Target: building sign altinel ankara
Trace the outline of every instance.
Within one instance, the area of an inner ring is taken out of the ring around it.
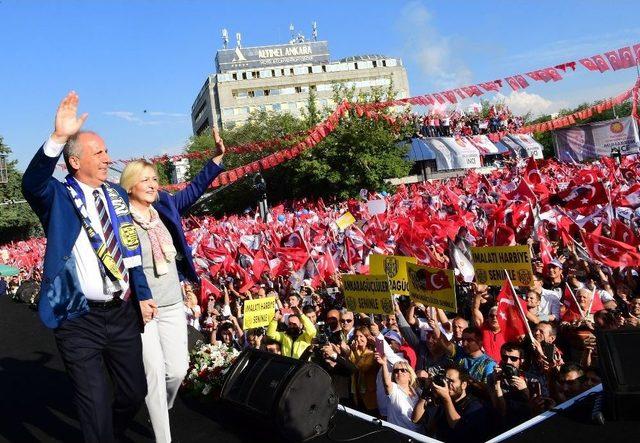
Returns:
[[[304,64],[320,64],[329,62],[329,56],[328,43],[325,41],[312,41],[300,43],[257,47],[238,47],[231,49],[218,50],[216,57],[218,72],[223,73],[232,70],[262,68],[273,66]]]

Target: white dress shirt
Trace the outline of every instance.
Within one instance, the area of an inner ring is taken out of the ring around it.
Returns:
[[[84,228],[81,229],[72,250],[75,259],[77,276],[83,293],[88,300],[97,301],[107,301],[113,298],[111,294],[106,294],[100,269],[99,260],[91,244],[89,237]],[[85,197],[85,205],[92,227],[100,236],[104,243],[104,237],[97,209],[94,200],[93,191],[98,189],[104,205],[107,207],[105,196],[101,187],[94,188],[78,180],[77,181]],[[50,137],[45,143],[43,149],[45,154],[49,157],[59,157],[64,147],[64,144],[56,143]],[[119,281],[124,293],[129,285],[123,281]]]

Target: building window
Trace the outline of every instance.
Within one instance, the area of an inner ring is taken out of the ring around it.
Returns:
[[[308,72],[309,74],[313,73],[313,71],[312,66],[309,66],[308,68]]]
[[[270,90],[267,89],[263,91],[264,95],[265,96],[269,96],[270,94]]]
[[[382,60],[382,66],[384,67],[388,66],[386,64],[386,60]]]
[[[272,69],[271,72],[272,77],[275,77],[276,76],[275,71],[275,69]]]
[[[242,74],[242,79],[245,80],[247,79],[247,74],[248,73],[244,72]]]
[[[326,65],[322,65],[322,72],[327,72]]]
[[[285,74],[285,69],[281,69],[281,75],[284,76]]]
[[[310,90],[315,91],[317,90],[316,85],[310,85],[309,88]]]
[[[302,91],[302,87],[298,86],[295,87],[295,92],[297,93],[301,93]]]
[[[293,75],[294,75],[294,68],[290,68],[290,74]]]
[[[376,68],[377,66],[377,61],[374,60],[372,63],[373,67]]]
[[[233,73],[232,76],[233,80],[237,80],[237,73]]]
[[[248,96],[252,98],[255,97],[255,91],[251,91],[253,90],[249,91],[248,92]]]

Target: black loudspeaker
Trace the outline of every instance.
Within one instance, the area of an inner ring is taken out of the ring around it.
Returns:
[[[238,358],[230,370],[222,389],[221,399],[235,406],[237,410],[247,414],[253,419],[257,418],[277,432],[287,441],[304,441],[327,432],[329,423],[337,409],[338,399],[332,387],[331,378],[327,372],[315,364],[252,349],[246,349]]]
[[[605,415],[614,420],[640,420],[640,354],[637,349],[640,342],[640,329],[631,329],[601,330],[596,333],[598,353],[601,371],[605,402]]]

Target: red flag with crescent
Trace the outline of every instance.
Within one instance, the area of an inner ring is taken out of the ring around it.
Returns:
[[[527,329],[526,320],[522,317],[521,308],[523,312],[527,309],[525,301],[521,299],[513,292],[511,285],[506,279],[497,298],[497,316],[501,331],[504,335],[506,341],[515,341],[520,337],[527,334]],[[515,304],[520,303],[521,309]]]
[[[586,247],[593,259],[600,262],[605,265],[615,268],[623,266],[640,266],[640,254],[635,247],[609,238],[591,233],[585,233],[584,238]]]
[[[598,68],[598,69],[601,73],[606,71],[610,69],[603,56],[601,55],[597,55],[592,57],[591,58]]]

